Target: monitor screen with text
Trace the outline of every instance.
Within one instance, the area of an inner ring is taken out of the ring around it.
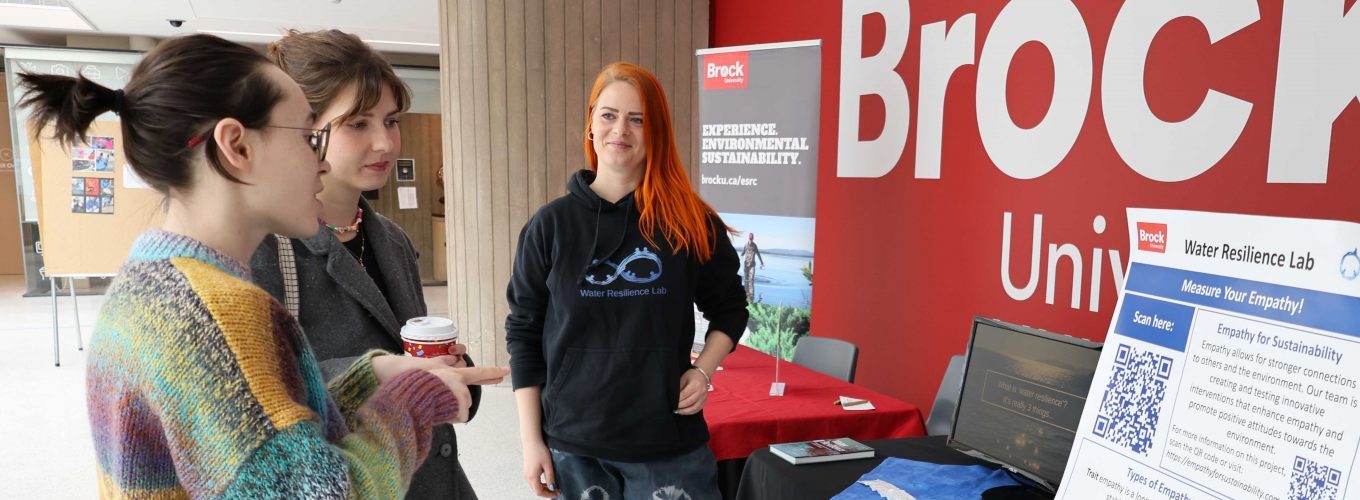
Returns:
[[[1100,354],[1100,344],[1067,336],[979,317],[974,321],[961,393],[949,444],[966,452],[1006,466],[1050,489],[1060,482]]]

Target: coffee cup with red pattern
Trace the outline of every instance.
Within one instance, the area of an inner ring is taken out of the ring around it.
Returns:
[[[401,334],[404,350],[410,355],[416,357],[436,357],[450,354],[451,349],[456,343],[459,334],[458,329],[451,319],[439,317],[418,317],[408,320],[401,330]]]

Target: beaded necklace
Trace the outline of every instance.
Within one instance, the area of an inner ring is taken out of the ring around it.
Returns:
[[[366,268],[364,261],[364,254],[366,250],[366,244],[363,233],[359,229],[362,222],[363,209],[359,208],[356,213],[354,222],[348,226],[338,226],[328,223],[324,223],[325,228],[335,234],[356,233],[360,249],[358,255],[355,256],[362,268]]]
[[[324,227],[330,231],[337,234],[342,234],[354,232],[358,232],[359,227],[362,222],[363,211],[361,207],[357,211],[354,222],[350,225],[346,226],[338,226],[328,223],[324,223]]]

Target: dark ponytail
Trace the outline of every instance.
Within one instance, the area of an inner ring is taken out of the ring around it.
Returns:
[[[70,145],[83,140],[86,132],[95,118],[101,114],[114,110],[115,91],[93,82],[82,75],[75,78],[62,76],[41,74],[22,74],[20,78],[20,87],[26,90],[25,98],[19,103],[19,107],[31,107],[34,112],[31,120],[34,138],[38,137],[41,131],[52,125],[55,138],[64,144]]]
[[[213,171],[231,181],[241,182],[228,172],[218,156],[218,147],[211,135],[216,123],[223,118],[235,118],[248,128],[257,129],[267,125],[272,110],[284,95],[264,71],[273,64],[256,50],[214,36],[200,34],[169,39],[152,50],[137,64],[124,90],[112,90],[80,76],[74,77],[26,73],[19,75],[19,85],[25,93],[18,106],[32,109],[31,124],[35,138],[50,127],[55,139],[68,146],[84,141],[90,125],[99,115],[111,111],[120,115],[124,152],[136,173],[160,192],[189,187],[194,156],[200,145]]]

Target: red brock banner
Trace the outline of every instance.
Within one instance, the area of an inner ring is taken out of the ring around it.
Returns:
[[[857,382],[929,408],[950,355],[964,353],[973,316],[984,316],[1103,341],[1129,256],[1126,207],[1165,208],[1360,221],[1360,130],[1360,15],[1348,0],[1065,1],[1035,0],[949,2],[890,0],[726,0],[712,3],[711,45],[716,47],[812,39],[823,40],[815,245],[818,253],[811,334],[850,340],[861,347]],[[1141,248],[1165,250],[1166,228],[1147,227]]]

